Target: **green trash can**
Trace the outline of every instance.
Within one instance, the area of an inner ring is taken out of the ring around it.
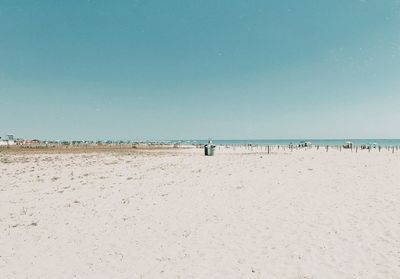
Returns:
[[[215,148],[217,146],[213,145],[209,145],[207,144],[204,149],[205,151],[205,156],[214,156]]]

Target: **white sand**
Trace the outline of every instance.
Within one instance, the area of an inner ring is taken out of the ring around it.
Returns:
[[[81,154],[54,154],[18,155],[0,154],[0,278],[273,278],[324,278],[400,278],[400,153],[370,151],[356,152],[331,150],[327,154],[324,149],[267,154],[236,149],[234,153],[221,150],[213,157],[204,157],[201,149],[161,154],[114,155],[107,153]]]

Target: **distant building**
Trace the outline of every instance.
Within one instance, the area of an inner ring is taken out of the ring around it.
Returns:
[[[16,144],[14,140],[14,135],[10,134],[9,133],[6,137],[6,139],[2,139],[0,136],[0,146],[9,146],[14,145]]]

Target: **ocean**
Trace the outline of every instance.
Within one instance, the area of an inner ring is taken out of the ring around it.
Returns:
[[[355,146],[375,144],[378,146],[400,146],[400,139],[255,139],[233,140],[220,140],[212,140],[213,143],[219,145],[244,145],[248,144],[257,145],[280,145],[299,144],[302,142],[310,142],[314,145],[325,146],[327,145],[332,146],[336,146],[345,144],[348,141],[352,142]],[[171,140],[166,142],[172,143],[191,144],[206,144],[209,140]]]

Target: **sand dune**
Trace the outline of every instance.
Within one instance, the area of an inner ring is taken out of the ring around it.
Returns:
[[[400,278],[400,153],[371,151],[307,150],[274,150],[270,155],[264,150],[231,149],[218,149],[215,157],[204,157],[201,149],[171,150],[167,152],[63,154],[0,154],[0,278],[280,278],[333,278]]]

